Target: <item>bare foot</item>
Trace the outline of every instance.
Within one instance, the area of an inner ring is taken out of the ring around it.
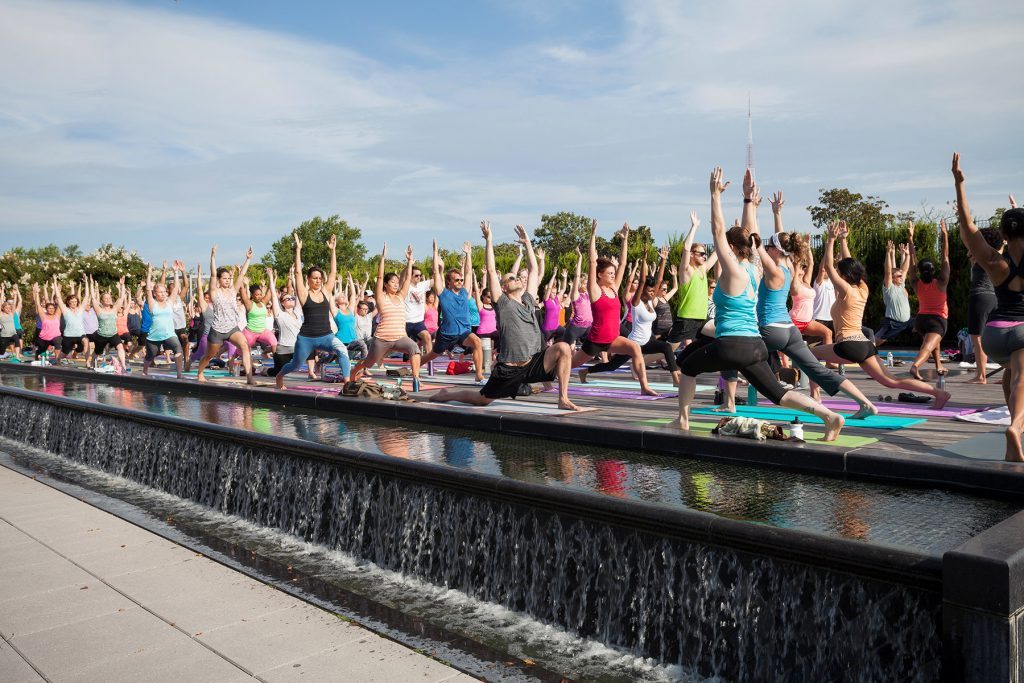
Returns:
[[[869,402],[868,404],[862,405],[857,412],[850,416],[851,419],[862,420],[878,414],[878,408]]]
[[[255,386],[256,382],[254,377],[252,373],[247,374],[247,384],[251,386]]]
[[[910,375],[915,379],[919,381],[924,381],[924,380],[919,371],[919,366],[915,364],[911,364],[909,371]]]
[[[670,421],[666,426],[673,428],[677,428],[685,431],[689,431],[688,418],[680,417]]]
[[[428,398],[428,402],[446,402],[447,398],[448,388],[443,388]]]
[[[972,378],[965,383],[976,384],[983,384],[981,385],[987,384],[987,378],[983,375],[981,376]]]
[[[832,412],[831,416],[825,418],[826,431],[823,440],[826,441],[834,441],[838,436],[845,423],[843,416]]]
[[[654,390],[649,387],[641,389],[642,395],[656,397],[660,395]]]
[[[725,413],[732,414],[736,412],[735,404],[723,404],[712,408],[712,412],[721,413]]]
[[[203,372],[201,370],[197,375],[197,382],[201,383],[205,383],[208,381],[205,377]]]
[[[583,368],[579,369],[579,379],[580,383],[587,384],[587,379],[588,370]]]
[[[1007,445],[1006,448],[1005,460],[1009,462],[1017,462],[1024,463],[1024,450],[1021,443],[1021,431],[1011,426],[1007,428],[1005,433]]]
[[[945,405],[951,398],[951,393],[943,391],[938,394],[935,398],[935,401],[932,407],[937,410],[942,409]]]
[[[563,400],[561,398],[558,402],[558,407],[563,410],[578,411],[580,410],[580,408],[567,399]]]

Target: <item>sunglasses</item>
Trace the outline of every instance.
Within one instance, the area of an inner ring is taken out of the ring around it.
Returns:
[[[704,257],[708,256],[707,255],[706,251],[692,251],[691,253],[696,256]]]
[[[452,280],[453,283],[460,283],[464,282],[464,279],[462,278],[457,278]]]

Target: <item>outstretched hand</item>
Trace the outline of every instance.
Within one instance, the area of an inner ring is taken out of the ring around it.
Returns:
[[[771,196],[770,202],[773,214],[780,214],[784,205],[783,195],[782,191],[778,191]]]
[[[302,241],[299,236],[297,232],[293,232],[293,237],[295,245],[297,248],[301,249],[303,245]]]
[[[617,234],[624,239],[628,237],[630,231],[630,227],[628,222],[623,224],[622,228],[619,230]]]
[[[691,227],[694,228],[699,227],[700,221],[698,214],[694,209],[690,213]]]
[[[752,170],[748,167],[745,171],[742,183],[743,194],[745,198],[750,198],[755,190],[756,186],[754,182]]]
[[[965,181],[965,177],[960,167],[960,156],[958,152],[954,152],[952,159],[952,168],[951,168],[954,179],[956,183],[962,183]]]
[[[731,181],[722,183],[723,172],[721,167],[717,167],[711,172],[710,185],[710,191],[713,196],[718,196],[727,188]]]
[[[839,230],[838,235],[840,239],[846,239],[849,234],[849,229],[845,220],[841,220],[838,222]]]
[[[1010,208],[1018,208],[1017,204],[1013,195],[1009,193],[1008,198],[1008,199],[1010,206]]]
[[[251,260],[252,259],[254,254],[253,249],[251,246],[247,248],[246,255],[247,260]]]
[[[914,243],[915,226],[913,221],[908,221],[907,226],[909,243],[912,244]]]
[[[336,249],[337,239],[337,235],[332,233],[327,241],[327,245],[330,250],[333,251]]]
[[[413,249],[412,245],[408,245],[405,253],[407,262],[408,261],[413,261]]]
[[[529,241],[527,233],[523,225],[517,224],[515,227],[515,231],[517,238],[516,242],[526,247]]]
[[[669,248],[667,245],[660,248],[659,255],[662,260],[667,260],[670,252]]]
[[[945,218],[940,218],[940,228],[941,232],[944,236],[948,236],[948,229],[947,224]]]
[[[756,184],[750,193],[749,198],[756,208],[762,203],[763,199],[760,194],[759,188]]]
[[[834,241],[839,238],[840,234],[840,221],[834,221],[828,226],[827,239],[829,241]]]
[[[670,275],[675,276],[677,276],[678,272],[678,268],[675,264],[671,264],[669,269]]]
[[[894,253],[895,251],[895,246],[893,241],[892,240],[888,240],[886,244],[886,251]]]
[[[483,237],[487,240],[491,239],[491,227],[489,221],[482,220],[480,223],[481,232]]]
[[[463,245],[463,253],[467,255],[467,256],[471,255],[472,248],[470,243],[469,241],[465,241]]]

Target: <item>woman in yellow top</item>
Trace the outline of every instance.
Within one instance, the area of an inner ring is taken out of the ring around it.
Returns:
[[[874,380],[886,388],[920,392],[935,397],[934,408],[941,409],[951,397],[949,393],[929,385],[922,381],[909,378],[892,378],[879,362],[875,345],[862,331],[863,315],[869,292],[867,284],[864,280],[865,272],[863,264],[853,258],[845,258],[834,264],[834,245],[837,239],[848,232],[844,221],[830,225],[825,244],[822,267],[833,284],[836,292],[836,300],[832,307],[832,317],[835,330],[835,343],[816,347],[811,350],[819,360],[835,363],[853,363],[858,365]]]

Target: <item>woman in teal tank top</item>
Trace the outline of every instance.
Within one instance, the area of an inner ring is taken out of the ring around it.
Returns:
[[[752,255],[752,245],[757,243],[756,206],[761,202],[749,170],[744,179],[744,200],[743,223],[726,231],[721,204],[721,194],[729,183],[722,183],[722,169],[716,167],[710,179],[712,227],[715,248],[723,270],[712,298],[716,306],[714,338],[702,335],[698,341],[686,347],[678,358],[682,377],[679,388],[679,416],[675,424],[682,429],[689,430],[689,408],[695,393],[697,375],[703,372],[738,370],[763,395],[779,405],[813,414],[821,418],[826,426],[824,441],[835,440],[844,424],[842,417],[802,394],[784,389],[767,363],[768,351],[761,337],[757,319],[757,275],[749,260]]]

